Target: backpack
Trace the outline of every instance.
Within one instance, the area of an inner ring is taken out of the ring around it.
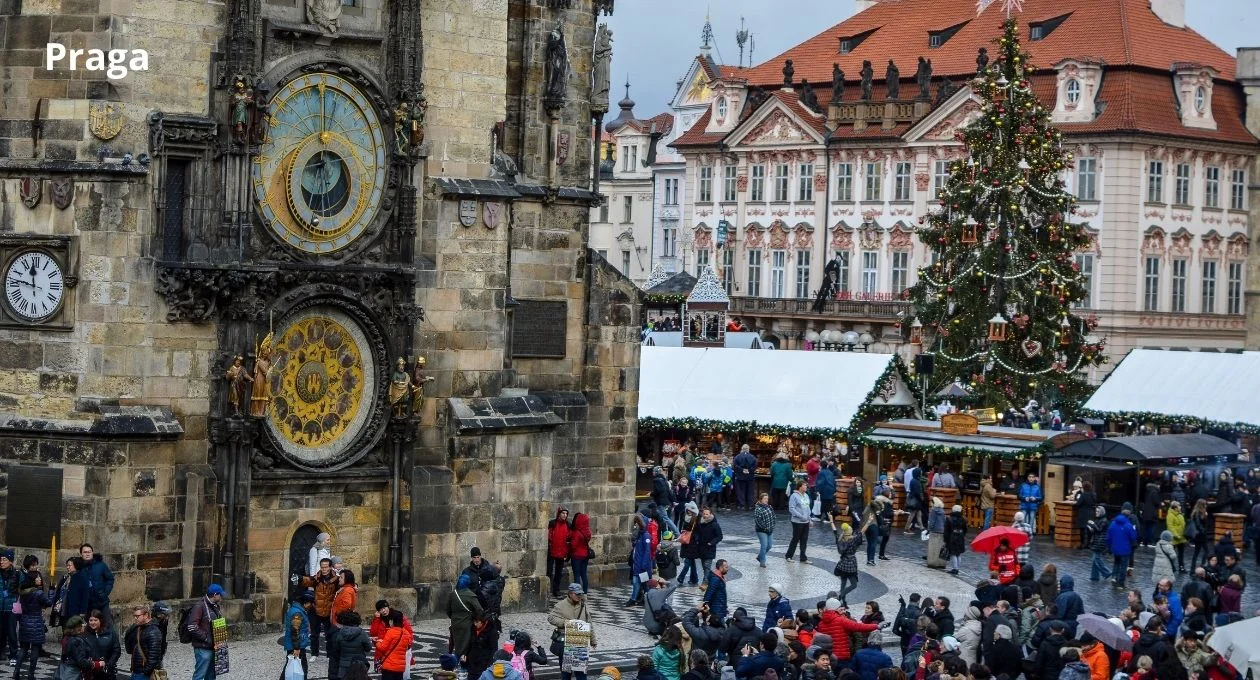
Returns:
[[[511,666],[520,673],[521,673],[522,677],[529,677],[527,664],[525,659],[525,655],[529,650],[523,652],[515,651],[514,649],[510,662]]]
[[[191,617],[191,612],[194,607],[185,607],[180,610],[178,621],[178,639],[181,644],[191,644],[193,641],[191,633],[188,628],[189,621]]]

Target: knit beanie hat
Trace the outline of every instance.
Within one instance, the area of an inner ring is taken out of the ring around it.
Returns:
[[[841,602],[836,598],[828,598],[825,603],[825,611],[838,611],[841,606]]]

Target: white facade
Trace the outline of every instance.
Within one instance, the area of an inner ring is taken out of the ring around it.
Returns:
[[[646,165],[650,143],[649,131],[634,125],[624,125],[611,134],[611,142],[616,150],[611,180],[603,179],[599,190],[607,197],[605,204],[592,210],[590,247],[597,250],[626,276],[642,287],[652,268],[653,181],[651,168]]]

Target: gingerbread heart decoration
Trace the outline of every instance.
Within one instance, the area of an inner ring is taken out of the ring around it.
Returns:
[[[1032,339],[1026,339],[1021,346],[1023,351],[1028,358],[1032,358],[1038,356],[1042,350],[1042,343]]]

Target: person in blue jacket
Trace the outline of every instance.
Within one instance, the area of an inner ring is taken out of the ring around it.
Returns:
[[[631,598],[625,606],[636,606],[641,605],[640,599],[643,592],[643,586],[641,574],[645,573],[650,577],[653,570],[653,564],[651,536],[647,529],[645,515],[635,513],[633,528],[634,535],[630,563],[631,568],[632,590]]]
[[[865,645],[854,654],[853,665],[853,670],[857,672],[862,680],[877,680],[877,675],[880,670],[893,667],[893,662],[890,656],[882,650],[882,633],[879,629],[869,633]]]
[[[720,621],[725,621],[728,613],[728,603],[725,576],[729,570],[729,565],[726,559],[718,559],[713,568],[706,576],[707,587],[703,596],[703,602],[707,604],[710,612],[718,617]]]
[[[58,612],[60,620],[65,621],[74,616],[85,616],[90,610],[90,590],[88,578],[86,561],[79,557],[73,557],[66,560],[67,572],[59,595]]]
[[[286,655],[286,665],[288,657],[298,658],[301,663],[304,676],[308,676],[308,664],[307,651],[311,644],[310,614],[313,608],[315,600],[314,592],[304,590],[291,605],[286,615],[283,644]]]
[[[775,653],[778,643],[778,636],[772,632],[762,634],[760,641],[760,651],[753,650],[750,645],[741,650],[742,656],[735,665],[735,677],[739,680],[743,680],[765,675],[767,669],[774,668],[779,677],[783,677],[784,669],[784,660]]]
[[[769,586],[769,594],[770,598],[767,605],[765,618],[762,627],[762,632],[767,632],[778,624],[779,619],[792,619],[794,615],[790,600],[782,594],[782,585],[775,583]]]
[[[1059,580],[1059,586],[1060,592],[1054,603],[1059,613],[1059,619],[1066,625],[1071,637],[1075,638],[1077,631],[1077,617],[1085,613],[1084,604],[1081,596],[1074,591],[1074,580],[1072,576],[1064,574]]]
[[[1185,615],[1182,599],[1175,589],[1172,580],[1166,578],[1160,580],[1156,585],[1151,598],[1153,602],[1156,596],[1162,596],[1166,599],[1169,610],[1170,616],[1166,630],[1169,632],[1170,636],[1175,638],[1178,634]]]
[[[1020,485],[1019,491],[1020,509],[1024,514],[1026,520],[1031,526],[1036,527],[1039,507],[1043,500],[1043,494],[1036,472],[1030,472],[1027,476],[1027,481]]]
[[[1126,502],[1122,507],[1122,512],[1112,520],[1107,530],[1107,545],[1114,558],[1113,567],[1114,584],[1122,589],[1125,585],[1126,572],[1129,568],[1134,547],[1137,543],[1138,539],[1137,531],[1132,522],[1131,517],[1134,508],[1131,503]]]
[[[834,505],[837,488],[835,471],[832,462],[828,461],[823,464],[816,478],[815,487],[820,499],[820,510],[822,518],[830,518],[832,509]]]
[[[751,510],[754,504],[755,478],[757,467],[757,458],[751,453],[748,445],[744,443],[739,453],[734,458],[733,463],[734,481],[737,507],[741,510]]]

